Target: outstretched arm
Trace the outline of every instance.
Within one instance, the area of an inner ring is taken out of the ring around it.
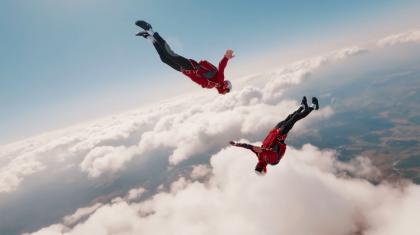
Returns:
[[[257,153],[261,153],[263,150],[263,149],[257,146],[254,146],[250,144],[243,143],[239,143],[232,141],[228,142],[233,146],[245,148],[250,150],[257,154]]]
[[[233,50],[227,49],[229,50],[226,50],[225,54],[221,61],[220,60],[218,69],[221,74],[224,74],[224,71],[227,65],[228,60],[234,57]]]

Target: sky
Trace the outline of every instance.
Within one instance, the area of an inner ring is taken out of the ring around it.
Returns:
[[[0,3],[0,106],[0,145],[58,128],[127,110],[179,95],[183,91],[197,90],[198,87],[160,62],[150,43],[134,36],[138,30],[133,23],[138,19],[146,19],[166,38],[176,52],[185,56],[197,59],[204,58],[217,63],[227,48],[235,50],[237,56],[227,69],[227,76],[244,76],[260,67],[277,65],[278,61],[289,61],[304,54],[316,53],[328,47],[338,48],[350,41],[364,40],[370,37],[387,35],[399,30],[410,29],[415,24],[420,3],[412,1],[278,1],[250,2],[245,4],[241,1],[117,1],[84,1],[80,0],[68,1],[39,0],[35,1],[5,0]],[[269,62],[265,61],[266,57],[275,58]]]
[[[320,136],[327,148],[307,141],[298,144],[292,139],[322,134],[319,123],[328,121],[334,126],[342,113],[336,103],[358,105],[357,101],[368,102],[374,98],[369,91],[356,99],[344,99],[349,94],[367,90],[363,82],[366,78],[381,92],[388,93],[380,84],[394,78],[417,79],[420,44],[420,30],[417,24],[418,3],[399,1],[385,3],[377,1],[326,2],[322,6],[311,1],[251,3],[240,6],[241,1],[201,3],[181,1],[166,3],[154,1],[119,2],[102,1],[2,1],[0,8],[0,21],[2,33],[1,58],[0,143],[13,143],[0,145],[0,234],[50,234],[166,234],[176,231],[182,234],[362,234],[370,235],[419,234],[420,186],[404,178],[396,184],[387,181],[375,162],[382,156],[370,156],[369,151],[353,154],[348,162],[341,162],[340,144]],[[132,23],[141,16],[149,20],[180,54],[217,62],[226,48],[233,48],[238,55],[230,63],[225,75],[234,82],[234,90],[223,97],[212,90],[204,90],[160,62],[149,41],[134,36],[138,29]],[[268,174],[262,178],[254,173],[256,158],[251,152],[228,145],[229,140],[259,144],[272,126],[298,107],[302,94],[320,97],[322,107],[295,125],[287,141],[287,150],[279,165],[268,167]],[[388,134],[405,137],[397,128],[390,133],[383,131],[381,140],[387,141]],[[350,132],[348,136],[334,132],[332,138],[359,138]],[[390,164],[403,159],[397,153]],[[404,128],[405,122],[399,119],[394,122]],[[35,134],[39,136],[16,141]],[[358,84],[349,89],[348,84]],[[342,91],[347,94],[335,96]]]
[[[373,99],[370,92],[363,92],[373,84],[379,88],[375,92],[388,92],[387,86],[381,88],[381,83],[397,78],[416,80],[419,70],[420,30],[400,33],[377,39],[373,45],[352,44],[338,50],[330,51],[283,66],[274,71],[265,71],[241,80],[246,86],[239,86],[226,97],[206,92],[190,93],[158,104],[103,118],[0,147],[0,234],[62,235],[67,234],[166,234],[176,231],[183,234],[352,234],[381,235],[420,233],[418,225],[420,186],[406,180],[396,183],[388,182],[374,161],[382,156],[352,155],[350,161],[340,162],[340,141],[335,144],[334,138],[357,139],[360,132],[335,132],[329,138],[320,131],[322,121],[341,125],[340,108],[334,102],[357,104],[352,97],[348,99],[336,94],[341,92],[361,94],[362,103]],[[286,153],[278,165],[268,167],[268,174],[262,177],[254,173],[256,158],[250,151],[228,145],[228,139],[258,144],[270,128],[297,107],[302,94],[319,96],[322,108],[296,124],[288,137]],[[309,140],[299,144],[292,140],[297,137],[309,137],[311,133],[320,137],[328,147],[322,148],[313,144]],[[365,122],[350,126],[355,129],[366,127]],[[384,77],[373,76],[367,86],[359,85],[376,74]],[[387,100],[376,104],[383,108],[388,106]],[[388,138],[389,132],[383,132],[382,140]],[[393,137],[399,134],[397,130],[390,132]],[[394,121],[404,127],[401,119]],[[379,130],[372,126],[368,131]],[[397,153],[394,160],[401,160]],[[357,83],[356,87],[347,86]]]

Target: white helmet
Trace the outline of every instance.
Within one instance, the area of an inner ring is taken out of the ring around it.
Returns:
[[[225,80],[224,82],[224,86],[227,94],[228,93],[232,90],[232,84],[229,80]]]
[[[232,88],[232,83],[228,80],[225,81],[225,85],[229,90],[230,92]]]

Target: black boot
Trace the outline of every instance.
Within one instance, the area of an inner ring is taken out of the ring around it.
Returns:
[[[135,22],[136,25],[140,27],[146,31],[148,31],[152,29],[152,26],[148,23],[147,22],[142,20],[139,20]]]
[[[147,39],[150,35],[148,32],[144,31],[137,33],[136,36],[141,36]]]
[[[301,107],[302,105],[305,110],[308,109],[307,99],[306,96],[303,96],[301,103]]]
[[[316,110],[320,109],[319,108],[319,103],[317,98],[316,97],[312,97],[312,107]]]

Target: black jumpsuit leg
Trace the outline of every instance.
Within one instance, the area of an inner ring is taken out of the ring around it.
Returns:
[[[301,106],[298,110],[288,116],[285,120],[281,122],[276,125],[276,128],[280,129],[280,132],[283,134],[287,134],[292,128],[296,122],[306,117],[313,109],[312,107],[306,108],[308,109],[303,109]]]
[[[287,118],[277,124],[275,128],[279,129],[280,128],[285,124],[285,122],[289,121],[294,115],[300,112],[304,109],[303,107],[299,107],[296,111],[291,114],[290,114],[286,117]]]
[[[181,71],[181,69],[190,70],[194,69],[190,61],[190,60],[175,53],[172,50],[165,40],[157,33],[154,33],[153,36],[155,40],[153,44],[159,55],[161,60],[168,65],[178,71]]]

